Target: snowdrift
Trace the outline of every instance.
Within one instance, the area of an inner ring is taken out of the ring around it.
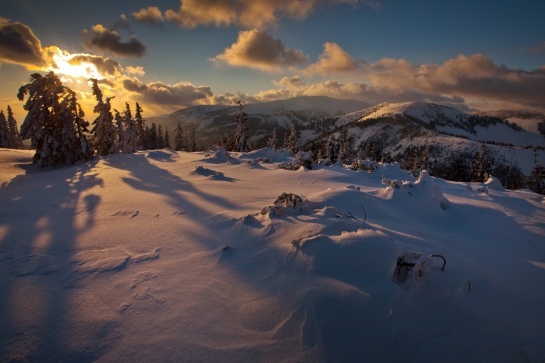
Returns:
[[[32,152],[2,150],[0,202],[0,353],[1,361],[292,361],[515,362],[542,362],[545,358],[545,288],[545,198],[529,191],[505,191],[493,178],[486,183],[455,183],[433,178],[424,171],[415,178],[394,164],[378,164],[370,171],[355,171],[335,165],[289,170],[278,168],[281,163],[294,161],[292,156],[266,149],[247,154],[227,153],[222,148],[203,153],[189,153],[160,150],[110,156],[60,169],[37,169],[30,164]],[[448,261],[444,267],[441,258],[429,257],[440,253]]]

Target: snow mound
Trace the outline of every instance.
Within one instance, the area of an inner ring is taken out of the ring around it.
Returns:
[[[211,163],[220,164],[226,163],[239,164],[243,162],[238,159],[234,157],[222,147],[216,147],[206,152],[204,161]]]
[[[501,183],[497,178],[493,177],[489,177],[487,181],[484,183],[487,188],[491,190],[494,190],[501,191],[505,190]]]
[[[200,175],[204,176],[211,180],[233,181],[233,179],[225,176],[224,173],[216,171],[206,168],[202,166],[197,166],[195,169],[194,173]]]
[[[291,158],[289,151],[285,150],[279,150],[275,151],[268,147],[262,149],[256,150],[240,155],[239,159],[247,159],[254,160],[258,162],[282,162],[287,160]]]
[[[383,178],[383,184],[389,185],[381,192],[377,194],[386,199],[390,199],[395,198],[396,195],[406,195],[419,200],[419,204],[423,206],[431,206],[431,204],[437,204],[442,210],[446,210],[450,205],[449,200],[445,197],[441,188],[429,174],[426,170],[422,170],[418,179],[416,182],[408,181],[404,181],[400,187],[397,181]]]
[[[265,215],[276,216],[284,216],[300,214],[309,214],[308,200],[302,197],[292,193],[283,193],[277,197],[272,206],[267,206],[261,210],[261,214]]]

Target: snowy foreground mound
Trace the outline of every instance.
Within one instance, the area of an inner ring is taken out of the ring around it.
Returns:
[[[265,149],[251,154],[226,154],[222,149],[192,154],[162,150],[126,155],[113,155],[74,166],[40,171],[29,164],[33,152],[0,149],[0,361],[59,362],[220,362],[543,362],[545,358],[545,198],[529,191],[505,191],[492,179],[486,184],[455,183],[432,178],[424,171],[417,179],[393,164],[380,165],[372,172],[347,170],[337,165],[294,170],[279,169],[280,164],[293,161],[288,154]]]

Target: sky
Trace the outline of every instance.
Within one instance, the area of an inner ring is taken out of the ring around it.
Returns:
[[[239,100],[245,103],[283,99],[304,95],[324,95],[337,98],[361,100],[368,103],[422,101],[444,104],[466,110],[530,109],[545,111],[545,2],[541,0],[506,1],[364,0],[144,0],[124,1],[4,0],[0,15],[0,111],[11,105],[20,124],[27,114],[17,96],[18,88],[27,83],[31,74],[54,71],[67,86],[75,90],[89,120],[94,119],[92,111],[95,102],[87,79],[97,78],[105,95],[111,98],[114,109],[123,110],[127,101],[132,109],[137,101],[147,117],[165,114],[197,104],[233,104]]]

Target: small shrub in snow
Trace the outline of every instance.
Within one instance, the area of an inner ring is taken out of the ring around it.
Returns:
[[[291,193],[283,193],[277,197],[272,206],[268,206],[262,209],[261,214],[265,214],[269,213],[270,215],[287,216],[285,215],[308,213],[309,209],[308,206],[308,201],[304,198],[295,194]]]
[[[373,161],[360,159],[356,159],[352,164],[351,168],[353,169],[351,170],[362,170],[366,171],[370,173],[377,169],[379,167],[378,166],[377,162]]]
[[[396,179],[385,178],[383,175],[382,180],[382,184],[385,185],[394,187],[398,189],[401,187]]]

